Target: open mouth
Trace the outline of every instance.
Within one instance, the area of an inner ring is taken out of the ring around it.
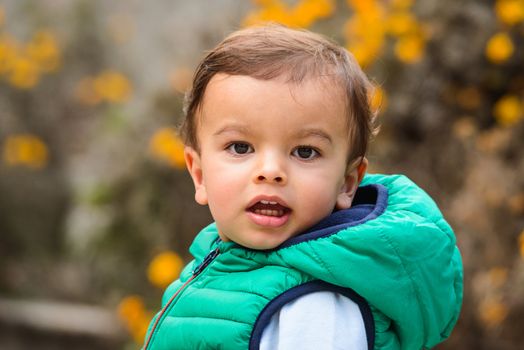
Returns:
[[[291,209],[282,205],[275,201],[261,200],[256,203],[248,208],[247,211],[251,212],[255,214],[273,217],[281,217],[289,213]]]

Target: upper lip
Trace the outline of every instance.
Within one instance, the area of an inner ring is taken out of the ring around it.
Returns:
[[[281,198],[277,196],[269,195],[258,195],[251,200],[246,208],[250,208],[259,202],[263,201],[275,202],[280,205],[282,206],[290,209],[287,203]]]

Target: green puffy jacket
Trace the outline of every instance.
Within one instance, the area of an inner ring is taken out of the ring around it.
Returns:
[[[430,348],[448,337],[458,318],[462,301],[462,263],[453,232],[430,197],[425,192],[404,176],[367,175],[358,190],[352,208],[336,212],[306,232],[290,239],[275,249],[264,251],[247,249],[232,242],[221,242],[214,223],[198,234],[190,250],[195,259],[185,267],[179,279],[167,288],[163,298],[163,307],[151,323],[144,348],[149,349],[258,349],[262,332],[274,312],[295,298],[314,291],[327,290],[343,294],[357,303],[363,316],[370,349],[418,349]]]

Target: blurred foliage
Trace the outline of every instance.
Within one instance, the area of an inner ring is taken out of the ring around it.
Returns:
[[[212,220],[206,208],[194,204],[192,182],[185,172],[183,145],[175,130],[182,117],[183,95],[191,83],[192,71],[202,54],[235,28],[271,21],[324,33],[349,49],[375,83],[369,97],[373,109],[380,112],[381,130],[370,151],[371,171],[408,174],[434,197],[456,231],[465,266],[465,295],[463,311],[455,332],[439,349],[519,349],[524,337],[524,178],[524,0],[346,0],[160,1],[148,4],[77,0],[66,3],[57,0],[1,2],[0,8],[0,295],[19,298],[48,298],[98,304],[115,309],[130,335],[129,348],[141,343],[153,310],[157,310],[162,289],[177,276],[189,257],[187,249],[195,233]]]

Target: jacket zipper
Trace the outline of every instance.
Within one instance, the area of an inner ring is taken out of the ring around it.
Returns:
[[[192,275],[171,297],[159,314],[151,330],[142,350],[147,350],[152,340],[153,336],[155,332],[159,326],[161,320],[166,312],[170,307],[173,303],[177,296],[198,276],[199,276],[204,269],[221,253],[218,247],[212,251],[203,259],[202,263],[197,266],[193,271]]]

